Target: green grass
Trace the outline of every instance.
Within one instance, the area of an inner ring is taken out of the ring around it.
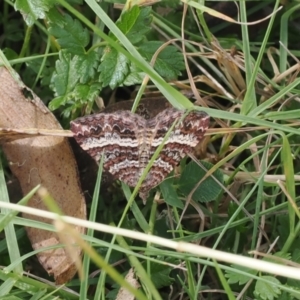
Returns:
[[[194,104],[179,91],[190,88],[195,94],[196,101],[211,117],[211,126],[197,158],[205,159],[211,182],[200,187],[204,195],[206,189],[217,194],[213,201],[201,202],[182,190],[185,178],[167,180],[161,190],[162,194],[151,193],[151,198],[165,196],[166,202],[149,200],[144,206],[137,195],[138,191],[118,183],[108,188],[100,184],[102,171],[100,166],[92,201],[88,205],[90,222],[63,218],[67,223],[85,225],[88,229],[84,237],[77,237],[77,242],[83,250],[83,278],[76,277],[64,286],[55,286],[52,278],[37,270],[36,251],[32,250],[24,231],[26,226],[56,231],[57,227],[23,218],[16,213],[27,209],[24,205],[31,195],[25,195],[18,206],[10,206],[6,186],[12,175],[4,162],[0,177],[1,203],[0,225],[2,239],[0,243],[0,299],[115,299],[120,285],[129,288],[125,277],[131,269],[139,286],[131,289],[137,299],[167,299],[171,293],[174,299],[223,299],[300,299],[298,265],[300,259],[298,195],[299,169],[299,109],[298,42],[297,21],[299,4],[294,0],[279,10],[280,1],[255,1],[250,5],[245,1],[238,1],[240,23],[233,26],[220,13],[218,24],[210,25],[208,14],[212,14],[215,1],[182,1],[180,5],[172,1],[163,1],[152,8],[134,8],[121,17],[108,1],[99,2],[88,0],[82,5],[75,5],[59,0],[56,8],[41,0],[43,17],[35,5],[28,9],[26,2],[16,1],[16,8],[26,14],[28,27],[19,14],[14,13],[11,1],[3,1],[0,22],[3,30],[0,40],[0,51],[26,84],[35,91],[54,112],[61,123],[68,129],[69,121],[80,115],[97,111],[96,101],[100,94],[106,105],[114,90],[130,81],[135,87],[133,111],[146,90],[159,90],[172,105],[179,108],[192,108]],[[180,165],[183,177],[191,161],[186,158]],[[249,25],[250,20],[258,21],[266,16],[265,11],[270,14],[268,19],[255,25]],[[177,50],[162,44],[173,40]],[[183,2],[188,8],[182,25]],[[174,196],[177,202],[166,201],[169,193]],[[154,44],[160,41],[162,48],[154,49]],[[150,41],[154,42],[146,49],[142,47]],[[214,171],[223,174],[222,181]],[[31,213],[43,214],[28,208]]]

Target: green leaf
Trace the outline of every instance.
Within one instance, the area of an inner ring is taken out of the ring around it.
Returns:
[[[95,83],[91,84],[77,84],[75,88],[74,89],[73,96],[76,102],[77,101],[82,101],[80,102],[85,103],[88,101],[93,102],[98,95],[99,95],[99,91],[101,90],[101,84],[99,83]]]
[[[294,244],[295,250],[293,251],[292,256],[292,261],[299,264],[300,262],[300,250],[297,245],[296,246],[294,242]],[[299,286],[299,280],[291,278],[288,278],[286,284],[291,287],[293,287],[293,289],[297,289],[297,291],[300,291]],[[299,295],[294,295],[292,296],[296,298],[294,299],[300,299]]]
[[[54,67],[50,64],[49,60],[48,62],[47,60],[45,64],[43,64],[43,58],[39,58],[37,59],[31,60],[27,62],[26,61],[26,65],[29,67],[27,68],[31,70],[35,73],[33,74],[37,74],[40,72],[41,68],[42,67],[43,67],[42,72],[43,73],[39,74],[39,79],[42,86],[48,88],[50,84],[52,75],[53,75]],[[42,94],[40,92],[39,96],[42,98]]]
[[[56,61],[56,65],[55,66],[56,68],[52,78],[53,89],[56,95],[59,96],[66,96],[68,92],[72,91],[74,88],[80,77],[80,74],[77,72],[76,67],[76,58],[71,59],[71,54],[66,52],[67,51],[60,51],[59,54],[59,60]]]
[[[173,178],[167,178],[159,185],[164,199],[167,204],[183,209],[184,206],[182,202],[179,198],[172,184],[173,180]]]
[[[14,6],[15,10],[20,11],[22,15],[24,20],[28,26],[32,26],[37,19],[44,19],[46,16],[46,12],[54,5],[55,1],[56,0],[49,0],[45,1],[37,0],[16,0],[15,4]]]
[[[94,78],[98,64],[99,64],[98,57],[96,52],[92,51],[80,56],[79,55],[74,58],[75,60],[75,68],[79,74],[80,75],[79,80],[82,83],[86,83],[92,79]]]
[[[57,7],[52,7],[54,8],[50,9],[47,15],[47,17],[50,25],[51,24],[56,24],[58,26],[63,27],[65,22],[64,14],[63,16],[61,13],[62,12],[58,10]]]
[[[251,278],[250,276],[247,276],[234,271],[235,270],[239,270],[245,272],[250,274],[248,275],[256,275],[257,273],[257,271],[253,269],[252,269],[237,265],[232,265],[230,266],[234,269],[232,271],[228,270],[226,270],[226,272],[225,277],[228,278],[228,282],[229,284],[233,284],[238,283],[239,285],[243,285],[248,282]]]
[[[131,42],[132,44],[136,44],[140,42],[145,39],[145,34],[150,31],[151,27],[152,20],[151,11],[151,7],[140,8],[137,6],[133,6],[131,10],[127,10],[122,14],[120,19],[118,20],[116,24],[118,27],[126,36]]]
[[[98,95],[102,87],[101,83],[92,83],[96,71],[95,69],[98,64],[98,58],[96,52],[90,52],[86,54],[73,56],[65,50],[59,52],[59,59],[56,63],[56,68],[51,80],[51,87],[54,92],[56,97],[49,103],[49,108],[53,110],[57,109],[68,102],[69,106],[65,109],[64,114],[65,116],[69,116],[71,112],[79,109],[88,102],[92,103]]]
[[[163,287],[170,286],[174,281],[174,279],[169,276],[170,272],[174,269],[169,266],[152,262],[151,265],[151,279],[156,288],[159,289]]]
[[[126,86],[131,86],[136,84],[140,84],[145,76],[145,73],[140,70],[135,64],[131,64],[130,66],[130,70],[129,74],[125,79],[123,83]]]
[[[65,51],[60,51],[59,56],[59,60],[56,61],[56,68],[51,80],[51,87],[54,92],[56,97],[49,103],[49,107],[52,111],[60,107],[58,106],[64,105],[68,101],[74,97],[73,92],[79,80],[82,76],[78,69],[78,56],[71,58],[71,54]]]
[[[99,68],[100,73],[99,80],[104,86],[108,86],[112,89],[122,84],[125,79],[128,75],[130,70],[130,62],[127,57],[113,48],[107,47],[106,46],[105,53],[102,58],[102,62]]]
[[[280,285],[280,281],[274,277],[270,276],[262,276],[262,278],[263,278],[271,282],[272,283],[269,283],[263,282],[259,280],[256,282],[254,294],[264,300],[273,300],[273,299],[278,297],[281,293],[281,289],[277,286]]]
[[[3,52],[8,60],[10,60],[17,59],[19,56],[15,51],[9,48],[5,48],[4,47]]]
[[[181,175],[179,182],[179,189],[186,197],[192,191],[199,182],[205,175],[207,170],[211,169],[213,165],[205,161],[201,161],[201,163],[205,169],[204,169],[192,160],[184,169]],[[208,202],[213,200],[218,197],[222,190],[221,186],[210,176],[204,180],[198,187],[194,192],[192,197],[194,201],[203,202]],[[221,183],[223,183],[223,175],[220,170],[216,170],[212,175]]]
[[[155,61],[154,69],[163,77],[168,80],[176,79],[181,74],[181,70],[184,70],[185,66],[182,54],[173,46],[167,46],[161,51]],[[163,43],[159,41],[151,41],[143,43],[139,48],[139,51],[144,58],[150,62],[154,54],[157,50]]]
[[[64,109],[63,114],[65,118],[69,118],[71,114],[76,117],[78,116],[77,112],[82,110],[82,107],[84,107],[87,113],[91,112],[93,104],[95,100],[98,96],[102,88],[101,84],[97,82],[90,84],[77,84],[74,89],[74,91],[70,94],[71,100],[67,102],[68,106]]]
[[[295,287],[289,286],[288,286],[290,290],[289,291],[289,296],[290,297],[286,296],[286,299],[290,300],[294,300],[296,299],[300,300],[299,291],[300,291],[299,286],[299,282],[298,280],[294,280],[295,284],[296,283]],[[281,297],[280,297],[280,300],[285,299]],[[291,279],[288,279],[288,283],[289,281]],[[286,291],[285,293],[287,293]]]
[[[292,254],[292,260],[297,263],[299,264],[300,262],[300,249],[298,248],[294,249],[294,250]]]
[[[57,41],[61,47],[65,49],[71,53],[80,55],[85,54],[85,48],[89,42],[89,34],[87,29],[82,27],[81,23],[77,20],[72,19],[68,14],[64,15],[64,20],[63,25],[56,23],[52,23],[49,29],[49,33],[56,37]]]
[[[289,295],[287,291],[282,291],[282,294],[278,297],[276,298],[279,300],[294,300],[298,298],[293,299],[295,298],[291,298],[290,293]]]
[[[89,86],[87,85],[81,84],[77,84],[74,90],[73,94],[75,99],[84,99],[87,95],[89,91]]]
[[[64,97],[63,96],[59,96],[54,98],[50,101],[48,106],[51,111],[52,109],[52,111],[57,109],[61,106],[65,104],[65,102],[66,102]]]
[[[49,109],[54,110],[67,103],[67,101],[69,106],[65,108],[63,114],[65,117],[69,117],[72,112],[74,113],[74,111],[80,109],[88,103],[90,103],[90,107],[100,92],[102,87],[100,83],[93,83],[91,84],[76,84],[73,90],[65,95],[54,98],[49,104]]]

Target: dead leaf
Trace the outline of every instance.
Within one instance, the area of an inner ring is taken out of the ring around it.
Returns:
[[[122,287],[121,287],[117,295],[116,300],[134,300],[135,298],[135,296],[129,291],[126,288]],[[135,275],[133,269],[131,268],[127,274],[125,278],[126,281],[136,289],[140,288],[140,285],[138,281],[135,277]]]
[[[86,219],[86,207],[78,179],[76,162],[73,155],[72,151],[66,138],[58,136],[40,136],[36,137],[25,138],[3,143],[3,150],[9,162],[12,171],[19,181],[24,195],[28,193],[31,189],[39,184],[45,187],[57,203],[65,215]],[[20,83],[18,84],[7,70],[3,66],[0,70],[0,127],[5,128],[13,128],[21,131],[25,128],[43,129],[52,130],[62,130],[60,125],[52,114],[35,94]],[[60,248],[38,253],[38,259],[49,274],[53,274],[57,284],[61,284],[70,280],[76,272],[76,268],[73,259],[69,258],[64,248]],[[34,228],[26,228],[30,240],[35,250],[49,246],[53,246],[61,243],[56,233],[41,230]],[[45,206],[37,194],[30,201],[28,205],[37,208],[46,210]],[[39,217],[28,215],[23,216],[39,221],[49,223],[49,220]],[[30,97],[26,98],[23,92],[26,88],[30,93]],[[84,233],[84,228],[78,227],[75,229],[80,233]],[[77,255],[80,256],[81,249],[77,248]]]

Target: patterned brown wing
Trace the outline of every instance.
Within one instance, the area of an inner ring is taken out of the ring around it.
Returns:
[[[145,128],[146,120],[139,116],[128,111],[116,111],[118,112],[105,114],[101,113],[85,117],[79,118],[71,122],[71,129],[78,144],[94,158],[98,163],[101,157],[104,152],[104,169],[130,186],[135,186],[139,178],[139,171],[140,167],[139,162],[139,154],[140,144],[143,143],[143,139]]]
[[[77,119],[71,123],[71,129],[78,144],[94,158],[98,163],[104,152],[104,169],[130,186],[135,187],[149,161],[158,147],[163,141],[168,131],[175,121],[180,120],[186,111],[181,111],[174,108],[168,108],[161,112],[154,119],[146,120],[139,116],[128,111],[120,111],[105,114],[101,113]],[[144,181],[141,186],[140,193],[141,198],[145,201],[149,191],[163,180],[173,169],[178,164],[182,158],[192,151],[202,138],[209,124],[209,117],[206,113],[202,112],[193,111],[177,124],[167,139],[163,148],[158,157],[154,162]]]
[[[145,200],[149,191],[155,186],[159,184],[187,154],[192,152],[194,147],[201,141],[209,125],[209,117],[206,113],[197,111],[192,111],[181,121],[177,124],[165,142],[164,146],[149,172],[140,189],[140,196]],[[162,143],[164,138],[168,131],[175,121],[179,121],[185,113],[185,111],[181,111],[174,108],[170,108],[165,110],[157,115],[156,117],[148,121],[146,125],[146,142],[150,145],[148,154],[150,160],[158,146]]]

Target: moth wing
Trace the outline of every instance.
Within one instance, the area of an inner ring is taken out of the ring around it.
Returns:
[[[167,133],[174,122],[178,122],[170,134],[157,158],[154,162],[145,180],[142,185],[141,193],[148,191],[159,183],[173,170],[175,166],[179,164],[180,160],[193,151],[194,147],[201,141],[209,125],[209,117],[205,112],[197,111],[190,111],[184,119],[180,120],[184,115],[185,111],[178,110],[174,108],[164,110],[153,119],[149,121],[151,124],[146,124],[147,128],[151,128],[152,123],[156,125],[151,139],[150,158],[154,154],[157,148],[163,141]]]
[[[142,133],[145,127],[145,120],[141,117],[128,111],[119,111],[112,113],[101,113],[79,118],[71,122],[71,130],[77,143],[95,159],[98,163],[104,154],[104,169],[130,186],[135,186],[137,179],[133,174],[138,174],[139,164],[139,160],[138,156],[139,146],[142,141]]]

